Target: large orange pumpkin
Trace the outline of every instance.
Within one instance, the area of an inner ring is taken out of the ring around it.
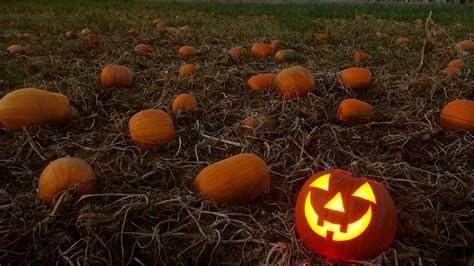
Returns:
[[[395,205],[389,193],[380,183],[363,177],[359,178],[352,177],[351,173],[340,169],[334,169],[326,171],[319,172],[308,178],[299,193],[296,205],[296,228],[299,236],[303,241],[304,245],[314,252],[332,258],[347,260],[359,260],[372,258],[389,248],[394,239],[397,228],[397,219]]]
[[[260,74],[252,76],[247,82],[247,85],[249,89],[253,90],[260,91],[264,90],[273,86],[276,76],[275,74],[270,73],[266,73],[264,74]]]
[[[197,55],[197,50],[192,46],[184,46],[179,48],[178,52],[180,56],[185,58],[190,57]]]
[[[23,46],[19,45],[12,45],[10,46],[6,49],[8,53],[9,54],[13,55],[14,54],[24,54],[26,53],[26,49]]]
[[[305,68],[301,66],[294,66],[282,70],[275,78],[275,85],[281,95],[286,99],[292,99],[304,96],[311,92],[315,90],[315,82],[310,71]]]
[[[360,124],[367,123],[373,121],[374,117],[373,109],[371,105],[365,102],[359,100],[353,99],[344,99],[339,105],[337,115],[338,120],[348,124]]]
[[[474,101],[460,99],[449,102],[443,109],[440,114],[440,124],[443,128],[455,131],[463,131],[465,130],[474,133]]]
[[[357,89],[369,87],[372,82],[372,76],[371,72],[367,70],[362,68],[352,67],[341,71],[340,76],[340,80],[343,86],[349,87],[352,89]]]
[[[187,109],[192,109],[197,107],[198,105],[196,100],[193,95],[186,93],[184,93],[179,95],[173,100],[172,107],[172,111],[175,113]]]
[[[229,53],[233,60],[237,60],[236,61],[243,57],[247,56],[247,50],[245,48],[241,47],[233,47],[229,49]]]
[[[39,179],[38,189],[39,197],[49,205],[53,205],[53,199],[60,193],[66,190],[70,189],[77,195],[81,195],[92,192],[96,186],[96,177],[94,171],[88,163],[81,159],[73,157],[64,157],[55,160],[49,163],[42,172]]]
[[[79,113],[74,107],[70,106],[68,98],[63,94],[51,92],[33,88],[24,88],[13,91],[4,96],[0,102],[0,121],[8,130],[16,131],[29,126],[56,125],[62,125],[66,124],[74,119],[79,117]]]
[[[212,200],[218,204],[244,204],[251,203],[268,189],[270,184],[270,177],[268,169],[264,161],[257,155],[250,153],[245,153],[236,155],[208,166],[201,171],[196,177],[194,183],[196,189],[206,198]]]
[[[102,86],[107,87],[128,87],[132,86],[133,80],[133,75],[131,71],[128,67],[112,64],[107,64],[103,69],[100,76]]]
[[[176,136],[173,122],[170,116],[166,112],[159,110],[149,109],[137,113],[131,117],[128,124],[129,132],[133,142],[142,150],[150,150],[155,148],[161,144],[170,142],[174,140]]]
[[[179,70],[179,75],[182,76],[188,76],[193,74],[197,72],[198,70],[198,68],[193,64],[186,64],[182,66],[181,66]]]
[[[258,58],[265,58],[273,55],[273,51],[270,45],[262,43],[254,43],[251,48],[251,51],[254,56]]]

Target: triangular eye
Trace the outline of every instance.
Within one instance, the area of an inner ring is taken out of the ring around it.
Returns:
[[[367,182],[366,182],[353,193],[353,197],[357,197],[376,203],[376,201],[375,196],[371,187],[369,183]]]
[[[330,174],[327,174],[320,177],[311,183],[310,187],[313,187],[322,189],[328,191],[329,187],[329,182]]]

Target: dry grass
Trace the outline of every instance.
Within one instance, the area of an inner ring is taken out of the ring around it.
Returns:
[[[28,48],[27,56],[1,56],[0,77],[0,96],[21,87],[37,87],[66,94],[82,115],[81,119],[63,128],[54,127],[30,128],[14,134],[0,127],[0,171],[5,187],[0,192],[0,261],[18,264],[131,264],[135,265],[256,264],[286,265],[310,261],[315,264],[340,264],[311,253],[302,244],[295,232],[294,210],[297,194],[307,177],[314,172],[333,167],[347,169],[357,160],[363,174],[380,182],[391,192],[397,207],[399,229],[390,250],[371,260],[359,262],[369,264],[410,265],[414,264],[465,265],[472,255],[473,244],[474,135],[442,131],[438,124],[439,111],[448,101],[458,98],[474,99],[473,57],[467,54],[457,54],[468,63],[463,79],[451,79],[438,74],[451,58],[436,54],[437,48],[452,44],[473,29],[444,24],[451,38],[436,39],[436,48],[424,54],[424,63],[419,69],[422,46],[428,31],[409,22],[370,18],[360,21],[349,19],[319,19],[302,31],[290,31],[277,17],[265,16],[259,25],[250,17],[241,18],[183,11],[184,18],[176,19],[173,13],[159,15],[173,25],[191,24],[192,32],[174,35],[156,31],[143,17],[157,13],[144,11],[129,13],[111,11],[94,20],[92,11],[76,14],[62,10],[42,10],[35,23],[23,21],[30,13],[11,14],[0,21],[5,34],[29,31],[34,36],[23,41],[0,36],[0,48],[19,42]],[[261,156],[270,168],[272,181],[269,191],[254,204],[246,206],[216,206],[200,197],[193,188],[193,178],[208,164],[242,152],[252,152]],[[268,41],[278,37],[286,47],[297,50],[304,58],[298,63],[310,69],[318,83],[316,92],[298,100],[284,102],[274,90],[258,94],[246,91],[245,82],[253,74],[277,71],[294,64],[248,58],[235,64],[225,55],[228,48],[238,45],[249,47],[255,41]],[[43,204],[36,194],[37,180],[42,170],[50,161],[66,155],[84,158],[95,169],[98,179],[98,193],[75,198],[66,193],[54,210]],[[128,118],[144,108],[160,108],[170,113],[171,100],[181,92],[193,92],[199,103],[199,110],[173,117],[178,137],[176,141],[151,152],[141,152],[130,140],[127,130]],[[359,49],[369,52],[373,58],[366,67],[372,71],[375,80],[370,90],[352,91],[342,88],[338,80],[338,72],[351,64],[352,54]],[[349,96],[370,102],[375,107],[376,121],[368,125],[348,127],[335,119],[338,103]],[[135,76],[134,87],[127,89],[103,89],[98,80],[101,68],[107,63],[121,63],[131,68]],[[62,37],[62,19],[68,21],[81,16],[73,30],[89,27],[100,37],[99,47],[87,47],[80,39],[68,41]],[[240,123],[247,116],[264,112],[279,120],[279,127],[275,130],[258,129],[246,139],[240,136]],[[189,61],[202,68],[196,75],[186,78],[178,77],[178,68]],[[180,59],[176,51],[183,45],[194,45],[201,53],[191,60]],[[151,44],[156,51],[152,56],[133,55],[133,47],[139,43]],[[329,45],[318,45],[311,39],[314,32],[330,31]],[[395,36],[404,35],[411,40],[407,48],[394,45]],[[142,33],[141,39],[135,39],[125,34],[130,27],[137,27]],[[377,30],[391,34],[388,39],[377,39],[374,35]],[[136,25],[125,24],[131,18]]]

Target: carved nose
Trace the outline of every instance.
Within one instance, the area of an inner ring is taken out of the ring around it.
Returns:
[[[341,193],[339,192],[329,201],[327,203],[324,207],[324,208],[332,210],[337,211],[344,213],[345,212],[343,203]]]

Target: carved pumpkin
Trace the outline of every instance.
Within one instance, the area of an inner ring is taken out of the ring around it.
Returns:
[[[128,67],[112,64],[107,64],[103,69],[100,76],[102,86],[107,87],[130,87],[133,82],[133,76],[131,71]]]
[[[247,82],[247,85],[250,90],[262,91],[273,86],[276,76],[276,75],[271,73],[267,73],[265,74],[260,74],[252,76]]]
[[[453,67],[462,68],[464,67],[464,62],[458,59],[454,59],[450,61],[447,66],[449,67]]]
[[[359,51],[357,51],[354,56],[354,62],[357,63],[364,63],[368,62],[369,58],[369,55],[367,53]]]
[[[352,68],[348,68],[340,72],[340,80],[343,86],[348,87],[352,89],[358,89],[365,88],[369,87],[372,82],[372,76],[371,72],[365,69],[361,68],[354,67]]]
[[[8,54],[12,55],[15,54],[24,54],[26,53],[26,49],[23,46],[19,45],[12,45],[10,46],[6,49]]]
[[[99,44],[98,39],[96,35],[89,35],[84,38],[84,42],[88,45],[97,45]]]
[[[22,88],[9,93],[2,98],[0,102],[0,121],[8,130],[16,131],[29,126],[56,125],[62,125],[66,124],[74,119],[79,117],[79,113],[74,107],[70,106],[68,98],[64,95],[59,93],[55,93],[43,90],[32,88]]]
[[[133,28],[131,29],[127,32],[130,36],[131,36],[135,38],[139,37],[140,35],[139,31],[137,29]]]
[[[440,114],[440,123],[441,127],[447,129],[455,131],[462,131],[466,130],[474,134],[474,101],[458,99],[448,103],[442,110]]]
[[[88,163],[81,159],[73,157],[64,157],[55,160],[49,163],[42,172],[39,179],[38,192],[41,199],[51,206],[53,205],[53,201],[58,194],[71,188],[76,195],[83,195],[92,192],[96,187],[96,177],[94,171]]]
[[[230,204],[241,205],[253,202],[257,198],[267,190],[270,184],[270,177],[268,169],[264,161],[257,155],[250,153],[245,153],[236,155],[210,165],[203,169],[196,177],[194,183],[195,187],[200,193],[204,197],[213,201],[218,204]]]
[[[72,31],[66,31],[64,34],[65,38],[68,39],[76,39],[77,37],[77,33]]]
[[[408,43],[408,39],[404,37],[399,37],[398,39],[397,37],[396,44],[402,46],[407,44]]]
[[[139,44],[135,46],[134,51],[135,52],[141,55],[144,55],[149,53],[153,53],[153,48],[149,45],[143,44]]]
[[[149,109],[137,113],[131,117],[128,124],[129,132],[133,142],[142,150],[150,150],[155,148],[161,144],[170,142],[175,139],[175,130],[173,122],[170,116],[166,112],[159,110]]]
[[[275,55],[275,59],[279,61],[289,61],[298,60],[300,57],[298,53],[294,50],[290,49],[285,49],[287,50],[279,50]]]
[[[180,111],[187,109],[192,109],[197,107],[198,105],[196,100],[193,95],[185,93],[177,96],[174,100],[172,104],[172,110],[174,113],[178,113]]]
[[[470,53],[474,53],[474,41],[465,40],[465,41],[458,42],[456,45],[457,48],[463,51],[470,52]]]
[[[315,34],[315,39],[319,42],[324,44],[327,43],[328,37],[327,33],[319,33]]]
[[[233,47],[229,49],[229,53],[233,60],[237,60],[236,61],[243,57],[247,56],[247,50],[245,48],[241,47]]]
[[[308,248],[314,252],[328,257],[346,260],[358,260],[371,258],[388,249],[394,239],[397,227],[396,208],[388,191],[378,182],[364,178],[353,178],[350,172],[338,169],[327,170],[310,176],[303,186],[298,196],[296,207],[296,227],[298,234]]]
[[[374,120],[374,116],[373,109],[371,105],[365,102],[359,100],[353,99],[347,99],[342,101],[339,105],[337,115],[338,120],[348,124],[361,124],[368,123]]]
[[[251,51],[254,56],[258,58],[265,58],[273,55],[273,51],[270,45],[262,43],[254,43],[251,48]]]
[[[197,55],[197,51],[194,47],[190,46],[184,46],[180,48],[179,48],[178,52],[180,56],[185,58],[190,57]]]
[[[275,81],[275,85],[281,95],[286,99],[292,99],[304,96],[311,92],[315,90],[315,82],[310,71],[305,68],[301,66],[294,66],[289,68],[284,69],[276,76]]]
[[[181,66],[179,70],[179,75],[182,76],[186,76],[191,75],[197,72],[198,70],[198,68],[193,64],[186,64],[182,66]]]

